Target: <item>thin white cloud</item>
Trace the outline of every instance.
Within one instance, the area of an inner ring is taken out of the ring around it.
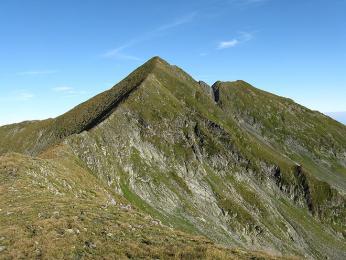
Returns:
[[[36,96],[34,94],[29,91],[25,89],[17,89],[13,91],[8,93],[2,93],[4,94],[0,96],[0,101],[8,102],[23,101],[27,101],[32,99]]]
[[[246,32],[242,32],[238,33],[240,34],[240,39],[243,43],[244,42],[254,39],[252,38],[254,37],[252,33]]]
[[[245,32],[240,32],[238,37],[230,40],[224,41],[219,42],[217,48],[219,50],[230,48],[234,47],[240,44],[251,40],[252,38],[253,40],[253,36],[251,33]]]
[[[72,90],[73,88],[66,86],[59,86],[61,87],[56,87],[52,89],[53,91],[60,92],[64,92]]]
[[[19,101],[27,101],[33,98],[34,96],[34,94],[26,92],[20,92],[16,94],[15,99]]]
[[[71,90],[67,92],[68,94],[73,95],[83,95],[89,93],[87,91],[81,90]]]
[[[57,87],[51,89],[55,92],[63,93],[62,94],[66,97],[73,97],[83,95],[88,93],[87,91],[81,90],[75,90],[74,88],[67,86],[61,86]]]
[[[0,101],[12,101],[10,102],[17,101],[27,101],[35,97],[35,95],[34,94],[29,92],[25,90],[18,90],[4,95],[3,94],[0,98]]]
[[[196,17],[197,13],[196,11],[188,14],[184,16],[178,18],[172,22],[161,25],[155,29],[146,33],[139,37],[131,40],[125,44],[116,48],[110,50],[101,55],[102,57],[107,58],[114,58],[128,60],[136,61],[140,61],[143,60],[138,57],[124,53],[124,50],[128,48],[155,37],[160,33],[183,25],[192,22],[195,17]]]
[[[25,76],[26,75],[30,75],[28,76],[33,75],[31,76],[38,75],[42,75],[53,74],[57,73],[57,70],[33,70],[31,71],[26,71],[18,72],[17,75]]]
[[[173,22],[162,25],[155,30],[157,31],[164,31],[180,26],[190,22],[196,17],[197,13],[196,11],[191,13],[190,13],[184,16],[180,17],[174,21]]]
[[[233,39],[229,41],[221,41],[218,46],[218,49],[223,49],[227,48],[234,47],[239,44],[239,41],[237,39]]]
[[[115,58],[123,60],[141,61],[142,59],[133,55],[129,55],[122,53],[122,49],[125,49],[125,47],[118,47],[120,48],[113,49],[108,51],[102,55],[102,57],[107,58]]]

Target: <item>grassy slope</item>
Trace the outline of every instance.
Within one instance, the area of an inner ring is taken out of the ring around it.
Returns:
[[[269,142],[275,149],[280,151],[289,157],[313,171],[317,170],[316,174],[322,179],[346,191],[346,174],[345,170],[346,166],[346,128],[345,126],[318,112],[310,110],[293,102],[292,100],[274,95],[272,94],[255,88],[243,81],[217,83],[220,94],[219,106],[231,116],[238,120],[241,120]],[[317,168],[322,168],[327,171],[321,174]],[[310,164],[316,164],[319,167],[315,167]]]
[[[42,121],[29,121],[16,124],[8,125],[0,127],[0,155],[9,152],[15,152],[29,154],[37,154],[37,151],[40,151],[50,145],[55,139],[51,131],[51,127],[54,121],[53,119],[50,119]]]
[[[330,223],[337,230],[345,235],[346,224],[344,220],[346,216],[345,201],[344,195],[346,190],[346,169],[345,165],[346,143],[346,127],[341,124],[318,112],[310,110],[297,104],[292,101],[255,88],[243,81],[217,83],[213,86],[219,90],[220,99],[217,104],[233,119],[237,120],[240,126],[245,130],[283,155],[302,166],[302,176],[307,179],[306,183],[301,183],[302,179],[295,174],[288,176],[283,174],[282,178],[287,184],[296,183],[308,189],[311,205],[311,210],[322,219]],[[336,208],[330,205],[339,204]],[[342,201],[337,203],[334,201]]]
[[[46,259],[59,258],[85,258],[90,259],[101,258],[105,259],[124,258],[137,258],[188,259],[195,258],[218,259],[251,259],[255,257],[275,258],[267,254],[259,252],[250,253],[243,250],[223,248],[215,245],[203,237],[193,236],[162,226],[158,221],[130,206],[123,198],[106,188],[66,147],[60,146],[46,152],[39,159],[12,153],[0,157],[0,259],[23,258],[42,258]]]

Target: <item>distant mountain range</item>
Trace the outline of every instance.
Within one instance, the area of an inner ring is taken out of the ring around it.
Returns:
[[[230,82],[217,82],[211,86],[201,81],[197,81],[177,66],[171,65],[159,57],[153,57],[112,88],[81,104],[57,118],[40,121],[29,121],[0,127],[0,258],[128,259],[290,259],[294,257],[317,259],[346,259],[346,126],[318,112],[310,110],[288,99],[260,90],[241,80]]]
[[[346,111],[344,112],[332,112],[326,113],[327,115],[340,122],[346,125]]]

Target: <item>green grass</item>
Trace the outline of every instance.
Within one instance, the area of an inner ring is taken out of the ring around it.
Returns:
[[[189,235],[154,223],[151,217],[139,212],[136,208],[122,209],[120,205],[126,205],[126,200],[108,190],[92,175],[83,168],[69,160],[74,157],[62,146],[56,150],[52,150],[44,156],[48,159],[35,159],[16,154],[0,157],[0,245],[6,249],[0,252],[0,258],[85,258],[89,259],[102,258],[131,258],[188,259],[192,258],[221,259],[233,258],[248,259],[253,256],[274,258],[269,255],[261,252],[248,252],[241,250],[224,248],[214,244],[202,237]],[[117,204],[108,204],[110,196],[114,198]],[[130,192],[126,195],[133,200],[139,200]],[[64,195],[56,195],[56,191]],[[75,189],[70,189],[67,183]]]
[[[332,181],[343,180],[345,169],[333,153],[343,153],[345,146],[345,127],[318,113],[297,105],[293,101],[258,90],[241,81],[217,84],[220,91],[220,102],[216,105],[208,94],[188,74],[158,58],[154,58],[132,73],[113,88],[97,96],[55,119],[0,127],[0,154],[13,151],[31,155],[41,154],[38,159],[19,155],[6,155],[0,159],[4,165],[0,193],[3,209],[16,205],[16,215],[0,215],[6,226],[6,253],[24,252],[30,258],[37,254],[34,237],[40,237],[39,245],[44,244],[43,257],[85,258],[118,256],[137,258],[225,258],[233,253],[195,235],[202,234],[217,241],[234,243],[232,234],[244,234],[239,243],[250,246],[244,235],[261,226],[263,232],[250,239],[259,240],[258,246],[271,247],[288,252],[322,255],[318,238],[310,237],[309,232],[316,234],[323,229],[333,234],[343,232],[345,208],[341,204],[346,200],[332,185]],[[309,245],[302,249],[285,234],[292,220],[271,213],[271,207],[293,218],[302,243]],[[300,212],[296,196],[304,200],[304,186],[307,182],[314,207],[314,216],[310,216],[305,205]],[[203,188],[212,192],[211,210],[205,210],[200,193]],[[82,235],[73,235],[72,244],[67,244],[68,228],[81,230],[85,225],[88,231]],[[166,196],[175,197],[174,209],[162,203]],[[55,223],[54,208],[66,213],[65,217]],[[153,225],[147,213],[175,230],[159,225]],[[44,239],[57,242],[57,248],[67,248],[66,253],[54,249],[53,245],[45,244]],[[280,180],[275,180],[270,169],[280,168]],[[110,195],[119,203],[114,207],[106,207]],[[12,241],[24,237],[23,250]],[[302,177],[297,175],[296,162],[303,165]],[[322,159],[330,164],[327,171],[320,167]],[[120,203],[133,205],[130,211],[120,208]],[[311,225],[305,224],[310,220],[320,227],[315,231]],[[279,198],[294,198],[285,200],[287,204],[276,203]],[[13,187],[21,188],[17,198]],[[224,231],[219,223],[229,223]],[[207,221],[203,225],[199,217],[206,217]],[[293,146],[287,143],[288,137],[294,141]],[[335,238],[337,248],[342,238]],[[181,246],[189,239],[195,242]],[[299,220],[301,216],[305,218],[300,226]],[[120,188],[122,196],[114,192]],[[114,237],[107,236],[107,232],[114,233]],[[193,190],[195,184],[201,190]],[[220,213],[221,209],[231,215]],[[11,222],[19,224],[17,229]],[[17,237],[10,234],[19,232]]]

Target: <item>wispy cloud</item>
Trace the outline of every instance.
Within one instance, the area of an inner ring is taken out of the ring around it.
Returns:
[[[58,92],[66,92],[72,90],[72,88],[70,87],[64,86],[60,86],[62,87],[56,87],[52,89],[53,91]]]
[[[198,12],[194,11],[181,17],[179,17],[175,20],[169,23],[163,24],[159,26],[153,30],[145,33],[139,37],[137,38],[132,39],[126,43],[116,48],[110,50],[101,55],[102,57],[107,58],[114,58],[128,60],[137,61],[141,61],[142,59],[133,55],[129,55],[123,51],[133,46],[143,42],[151,39],[157,36],[161,33],[183,25],[192,22],[195,17],[196,17],[197,13]]]
[[[34,94],[24,89],[21,89],[14,91],[10,93],[5,94],[0,97],[0,101],[12,101],[10,102],[17,101],[27,101],[32,99],[36,96]]]
[[[64,92],[73,90],[73,88],[66,86],[58,86],[60,87],[56,87],[52,89],[53,91],[58,92]]]
[[[86,94],[89,92],[82,90],[77,90],[71,87],[67,86],[60,86],[52,88],[52,91],[61,93],[65,95],[65,97],[72,97]]]
[[[238,37],[234,38],[233,39],[219,42],[218,46],[217,47],[218,50],[226,49],[227,48],[231,48],[236,46],[240,44],[251,40],[252,38],[253,40],[253,36],[251,33],[245,32],[240,32]]]
[[[25,76],[26,75],[42,75],[53,74],[57,73],[57,70],[33,70],[29,71],[26,71],[18,72],[17,75]]]
[[[231,39],[233,40],[225,41],[221,41],[218,46],[218,49],[223,49],[227,48],[234,47],[239,44],[239,41],[236,39]]]
[[[15,95],[14,99],[18,101],[27,101],[33,98],[34,96],[34,94],[26,92],[19,92]]]
[[[180,17],[174,21],[170,23],[164,24],[158,27],[155,31],[164,31],[180,26],[190,22],[196,17],[197,13],[197,11],[195,11],[193,12],[188,14],[184,16]]]
[[[141,61],[142,59],[133,55],[131,55],[125,54],[121,51],[127,47],[125,47],[121,46],[121,47],[114,49],[108,51],[102,55],[102,57],[107,58],[115,58],[123,60]]]

